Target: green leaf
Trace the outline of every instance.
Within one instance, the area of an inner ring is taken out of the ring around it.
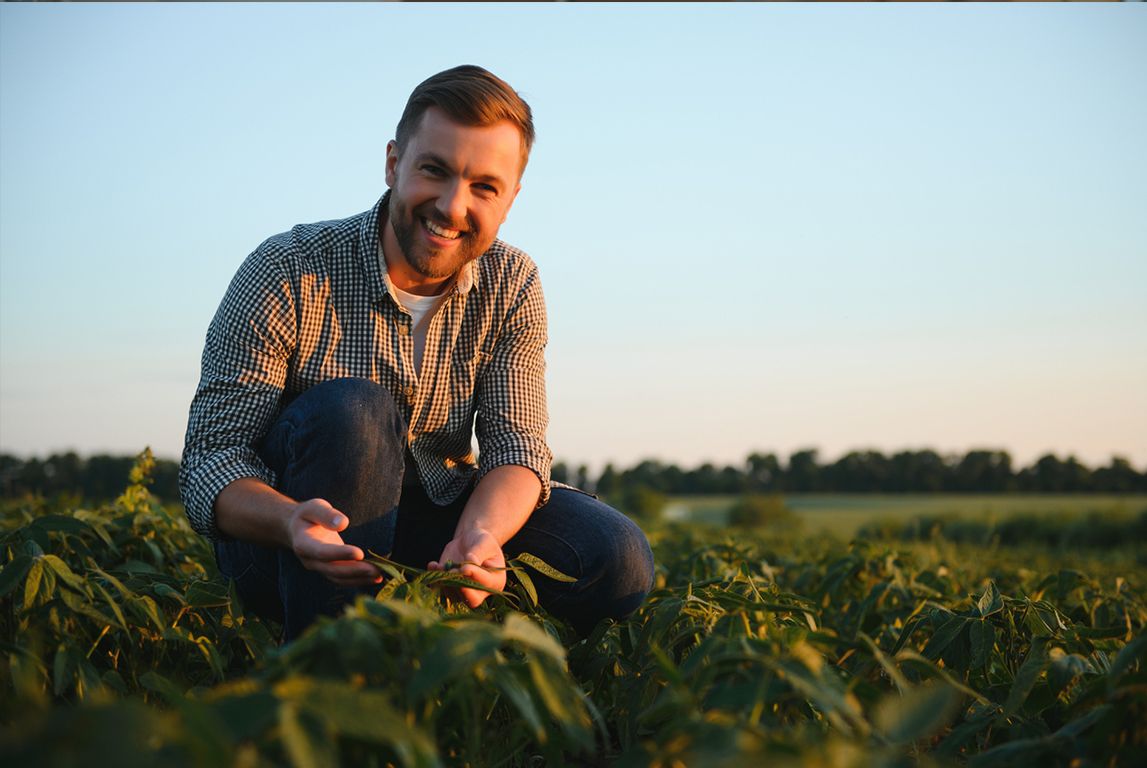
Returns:
[[[552,718],[565,727],[573,723],[587,724],[583,713],[573,710],[568,701],[564,700],[559,692],[559,688],[569,688],[572,684],[562,671],[542,665],[538,657],[532,656],[527,661],[534,687]]]
[[[187,587],[185,597],[187,605],[198,608],[221,607],[229,605],[231,601],[227,584],[217,581],[197,580],[190,583]]]
[[[575,583],[577,579],[561,572],[554,568],[538,557],[529,553],[524,552],[512,559],[511,563],[520,563],[530,567],[547,577],[560,582],[569,583]]]
[[[953,615],[940,626],[929,640],[922,652],[925,657],[934,660],[939,659],[947,648],[957,639],[969,622],[966,617]]]
[[[15,589],[25,578],[31,568],[34,561],[31,555],[25,554],[18,554],[0,572],[0,598],[4,597]]]
[[[175,705],[181,702],[186,696],[185,692],[164,676],[153,670],[145,673],[139,677],[139,683],[148,690],[158,694],[170,705]]]
[[[160,597],[164,597],[176,601],[182,605],[186,605],[186,601],[181,593],[169,585],[161,582],[156,582],[150,585],[152,593]]]
[[[282,702],[279,713],[279,724],[283,744],[292,764],[297,768],[337,768],[339,762],[335,743],[314,717],[292,702]]]
[[[298,708],[300,712],[308,714],[313,729],[318,721],[325,723],[325,739],[332,743],[335,732],[373,743],[390,745],[398,755],[402,765],[430,768],[439,765],[433,741],[420,728],[411,725],[383,692],[358,688],[345,683],[294,676],[286,679],[275,685],[274,694],[284,700],[283,704]],[[303,744],[299,754],[305,754],[307,745]],[[291,738],[299,738],[301,734],[295,733]]]
[[[1118,652],[1107,673],[1108,689],[1113,690],[1121,677],[1138,662],[1141,666],[1147,654],[1147,632],[1137,636]]]
[[[421,657],[421,665],[410,680],[407,692],[411,699],[420,699],[449,681],[469,673],[477,665],[492,660],[501,642],[496,627],[485,622],[462,622],[453,626],[453,631],[442,633],[435,642]]]
[[[1067,654],[1057,648],[1050,653],[1051,662],[1048,668],[1047,676],[1051,694],[1056,695],[1068,688],[1077,678],[1094,671],[1086,659],[1077,654]]]
[[[900,692],[904,693],[910,688],[910,684],[900,671],[895,664],[877,645],[867,634],[860,632],[856,635],[868,647],[870,652],[881,666]]]
[[[544,745],[547,741],[547,729],[533,698],[529,687],[514,674],[507,674],[505,669],[499,669],[499,673],[494,675],[494,682],[502,693],[507,698],[529,726],[534,738]]]
[[[53,694],[59,698],[73,683],[78,661],[73,651],[69,650],[65,645],[61,644],[57,649],[53,663]]]
[[[24,612],[30,611],[36,600],[43,575],[43,567],[42,558],[38,558],[32,563],[25,582],[24,599]]]
[[[512,613],[507,616],[502,629],[502,640],[508,642],[516,642],[548,656],[560,664],[564,664],[566,657],[565,649],[560,643],[534,622],[519,614]]]
[[[971,655],[970,671],[982,671],[986,669],[990,656],[995,644],[995,627],[991,622],[985,619],[973,620],[970,627]]]
[[[956,713],[962,697],[958,691],[944,684],[931,684],[910,689],[904,695],[894,694],[885,697],[878,706],[875,717],[877,726],[893,744],[908,744],[933,735],[949,724]]]
[[[75,574],[65,562],[55,555],[48,554],[43,557],[44,566],[52,571],[71,588],[83,594],[88,594],[84,580]]]
[[[123,613],[119,605],[112,595],[97,581],[92,580],[90,583],[96,592],[102,597],[117,619],[119,628],[125,631],[128,631],[127,623]]]
[[[90,530],[90,526],[84,521],[68,515],[59,515],[53,514],[39,517],[29,526],[45,532],[57,532],[76,535],[82,535]]]
[[[1026,658],[1016,675],[1004,706],[1004,717],[1010,717],[1018,713],[1030,694],[1040,675],[1048,665],[1047,646],[1050,637],[1033,637],[1031,648]]]
[[[989,581],[988,585],[984,592],[980,597],[977,603],[977,611],[980,617],[986,617],[1003,608],[1003,601],[994,581]]]
[[[524,569],[514,571],[514,575],[527,594],[530,606],[536,608],[539,603],[537,592],[532,579]]]
[[[64,590],[60,594],[62,600],[65,605],[75,613],[92,619],[101,627],[109,625],[115,625],[115,621],[94,607],[85,597],[74,592]]]
[[[972,757],[968,764],[973,768],[1015,768],[1015,766],[1033,766],[1045,763],[1054,765],[1059,754],[1059,749],[1053,740],[1045,738],[1028,738],[1007,742]]]
[[[935,662],[924,657],[917,652],[906,649],[899,652],[896,657],[902,668],[911,668],[934,679],[942,680],[955,689],[985,705],[994,707],[993,703],[981,693],[958,680],[946,670],[938,666]]]

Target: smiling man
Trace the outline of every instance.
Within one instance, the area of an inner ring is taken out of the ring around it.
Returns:
[[[590,495],[550,482],[544,365],[546,314],[537,268],[526,254],[496,239],[517,195],[534,138],[531,109],[505,82],[479,67],[462,66],[434,75],[414,89],[386,152],[386,193],[372,209],[347,219],[300,225],[263,243],[241,265],[208,329],[198,390],[192,402],[180,478],[186,510],[193,527],[213,541],[221,572],[234,580],[247,608],[283,624],[285,640],[293,639],[320,614],[331,614],[383,580],[376,568],[363,560],[368,549],[417,567],[453,568],[493,591],[505,587],[505,558],[528,551],[577,579],[573,584],[535,577],[541,604],[585,634],[602,618],[622,618],[636,609],[652,585],[653,563],[647,539],[631,521]],[[488,591],[463,589],[460,596],[474,608],[487,598]]]

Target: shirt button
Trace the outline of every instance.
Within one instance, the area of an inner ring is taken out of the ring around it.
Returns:
[[[403,336],[407,335],[409,331],[408,327],[404,324],[400,324],[398,329],[398,333]]]
[[[412,396],[414,391],[413,387],[409,386],[408,386],[403,390],[404,394],[408,397]]]

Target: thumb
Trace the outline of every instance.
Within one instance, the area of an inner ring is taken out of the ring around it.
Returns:
[[[349,525],[349,518],[325,502],[310,505],[305,516],[309,521],[335,531],[341,531]]]

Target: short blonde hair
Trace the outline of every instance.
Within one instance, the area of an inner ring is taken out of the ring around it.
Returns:
[[[470,126],[489,126],[506,119],[518,128],[522,139],[522,159],[520,173],[524,172],[535,137],[531,108],[507,83],[483,68],[473,65],[461,65],[434,75],[419,84],[411,94],[396,129],[395,141],[402,148],[416,130],[425,111],[431,106],[438,107],[457,123]]]

